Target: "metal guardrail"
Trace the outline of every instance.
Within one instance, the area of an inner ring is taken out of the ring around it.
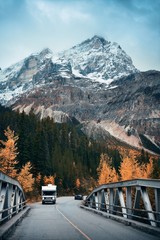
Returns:
[[[105,184],[98,187],[93,190],[87,197],[84,204],[88,207],[107,212],[107,213],[124,217],[125,218],[131,219],[145,223],[155,227],[160,227],[160,180],[140,179],[136,179],[132,180],[113,183]]]
[[[19,212],[24,208],[25,208],[26,204],[25,196],[22,188],[18,181],[15,180],[6,175],[0,171],[0,224],[12,218],[12,216],[13,216]]]

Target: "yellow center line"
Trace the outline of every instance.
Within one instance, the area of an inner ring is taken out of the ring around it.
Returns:
[[[88,240],[93,240],[90,238],[81,230],[67,218],[57,207],[56,205],[56,208],[61,215],[75,228],[77,230]]]

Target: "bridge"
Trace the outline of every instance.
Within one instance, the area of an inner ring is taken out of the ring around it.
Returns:
[[[30,211],[27,206],[23,190],[19,183],[4,174],[0,172],[0,239],[17,240],[17,239],[28,240],[39,240],[43,239],[48,240],[52,239],[67,240],[85,239],[92,240],[102,240],[111,239],[122,240],[127,239],[132,240],[154,240],[159,239],[160,233],[160,180],[145,180],[139,179],[107,184],[102,185],[95,189],[85,198],[83,202],[74,199],[74,196],[70,197],[58,197],[56,205],[48,204],[43,205],[39,202],[30,205]],[[20,221],[18,220],[15,228],[15,219],[19,219],[23,214],[27,215]]]

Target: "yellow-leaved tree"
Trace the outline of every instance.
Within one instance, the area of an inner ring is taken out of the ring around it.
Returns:
[[[116,172],[115,168],[111,167],[111,160],[108,156],[107,154],[101,154],[100,158],[100,162],[98,167],[97,169],[98,179],[98,183],[99,185],[111,182],[117,182],[118,180],[118,174]]]
[[[136,161],[136,156],[135,151],[132,151],[131,149],[131,151],[127,153],[123,153],[122,157],[122,161],[120,165],[119,172],[120,172],[121,180],[129,180],[139,178],[151,178],[153,170],[153,161],[151,160],[146,164],[139,164],[137,160]]]
[[[17,148],[17,144],[18,136],[15,135],[14,131],[11,130],[9,126],[8,125],[7,130],[4,131],[4,134],[6,137],[7,138],[6,141],[0,140],[1,147],[0,150],[0,170],[9,176],[13,178],[16,178],[17,175],[16,170],[17,161],[16,158],[18,154]]]
[[[30,171],[31,169],[31,163],[29,162],[27,162],[22,168],[17,178],[18,182],[19,181],[23,188],[26,193],[32,192],[33,188],[34,181],[33,176]]]
[[[79,189],[81,185],[80,179],[78,178],[77,177],[75,184],[77,189]]]
[[[44,176],[43,181],[44,181],[44,185],[53,184],[54,186],[55,182],[55,177],[57,176],[53,175],[55,176]]]

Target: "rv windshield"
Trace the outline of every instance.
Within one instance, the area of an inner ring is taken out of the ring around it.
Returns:
[[[49,195],[51,195],[55,196],[55,191],[43,191],[42,194],[46,196]]]

